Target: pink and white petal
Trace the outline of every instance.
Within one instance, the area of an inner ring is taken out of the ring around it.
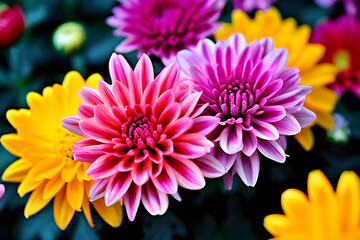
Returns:
[[[180,202],[182,201],[181,197],[178,192],[175,193],[170,195],[174,198],[174,199]]]
[[[136,79],[138,80],[141,88],[139,89],[143,92],[144,92],[146,87],[149,83],[150,82],[154,80],[154,72],[152,63],[149,57],[145,54],[144,53],[136,65],[134,71]]]
[[[87,175],[94,179],[105,178],[107,178],[117,173],[116,166],[119,164],[120,160],[119,158],[113,155],[102,155],[93,162],[86,171]]]
[[[156,187],[150,182],[149,181],[146,185],[142,186],[142,192],[141,199],[144,205],[148,212],[152,215],[161,215],[165,213],[168,207],[169,202],[167,194],[164,193],[156,189]]]
[[[167,155],[166,159],[167,163],[171,166],[175,173],[178,184],[183,187],[187,189],[195,190],[202,189],[205,185],[205,181],[204,177],[199,168],[195,163],[190,160],[186,159],[177,159]]]
[[[300,124],[302,128],[306,126],[312,122],[316,117],[316,115],[312,112],[304,107],[302,107],[300,111],[293,113],[293,115],[299,123]]]
[[[264,55],[267,55],[270,51],[274,50],[274,43],[271,37],[265,37],[258,41],[262,44],[262,45],[264,48]]]
[[[277,122],[272,123],[272,124],[277,130],[281,135],[294,135],[300,132],[301,130],[301,126],[294,116],[292,114],[288,113],[283,119]]]
[[[262,154],[268,158],[281,163],[285,162],[286,158],[286,155],[283,148],[280,145],[280,144],[273,140],[266,140],[258,139],[258,149]]]
[[[78,92],[79,97],[82,103],[84,104],[96,106],[98,104],[103,104],[103,102],[100,96],[100,94],[98,90],[90,87],[85,86],[83,89]]]
[[[195,121],[191,118],[186,117],[182,117],[166,127],[165,128],[163,134],[166,134],[167,138],[170,139],[180,136],[186,132],[191,128],[193,127],[193,122]]]
[[[251,156],[255,151],[257,147],[257,138],[255,134],[251,131],[243,131],[243,147],[242,152],[247,156]]]
[[[189,95],[183,100],[181,102],[181,116],[185,117],[189,117],[193,112],[201,96],[201,93],[199,92],[194,92]]]
[[[122,82],[127,88],[128,86],[128,78],[133,71],[132,70],[130,66],[126,60],[121,54],[116,55],[118,54],[113,53],[109,61],[109,68],[110,76],[113,84],[116,80]],[[126,44],[126,40],[122,42],[121,46],[122,45]],[[117,48],[121,47],[119,45]]]
[[[207,62],[212,63],[213,61],[213,56],[215,48],[215,43],[211,40],[206,38],[199,41],[198,42],[196,48],[197,53],[204,57],[207,61]],[[236,42],[238,41],[234,41],[234,44],[238,43]],[[229,42],[229,39],[228,40]],[[246,45],[246,42],[245,43]]]
[[[253,126],[253,128],[251,131],[259,138],[267,140],[274,140],[278,138],[279,138],[279,133],[277,129],[271,124],[257,119],[253,117],[251,120],[251,126]]]
[[[177,61],[179,64],[182,70],[187,76],[191,76],[191,68],[195,67],[199,70],[201,70],[201,65],[200,67],[199,63],[203,62],[202,58],[196,54],[188,50],[182,50],[178,52],[177,57]]]
[[[154,114],[157,119],[158,119],[166,108],[175,104],[175,94],[173,90],[169,90],[165,92],[157,99],[155,104],[153,108]]]
[[[279,139],[276,140],[276,141],[281,147],[285,151],[287,147],[287,140],[286,136],[280,135]]]
[[[127,87],[123,83],[119,81],[115,81],[112,86],[112,89],[113,95],[120,107],[121,106],[123,108],[126,106],[130,105],[129,96],[129,91]],[[113,108],[115,107],[114,105]]]
[[[109,178],[104,178],[106,179],[96,179],[93,184],[89,192],[89,197],[90,201],[95,201],[101,198],[105,195],[105,191],[108,183],[109,182]]]
[[[134,220],[140,203],[141,195],[141,187],[133,183],[132,183],[127,192],[123,197],[124,204],[127,212],[127,215],[130,221],[132,221]]]
[[[279,48],[269,52],[263,59],[264,67],[263,69],[265,70],[269,70],[275,74],[286,68],[287,63],[288,59],[288,51],[284,48]]]
[[[217,159],[209,154],[207,154],[199,158],[193,160],[193,161],[200,169],[205,178],[217,178],[222,176],[226,173],[225,168],[221,162]]]
[[[172,168],[165,162],[164,163],[162,170],[158,176],[154,177],[152,177],[152,181],[155,187],[161,191],[168,194],[175,194],[178,190],[178,182],[177,184],[176,176]]]
[[[242,150],[243,145],[242,136],[242,130],[240,125],[238,123],[239,127],[235,127],[231,125],[226,126],[222,132],[220,138],[219,144],[223,151],[228,154],[234,154]]]
[[[270,122],[270,123],[279,121],[285,117],[286,113],[286,111],[283,106],[279,105],[275,105],[277,106],[265,106],[261,109],[264,111],[263,114],[260,115],[256,117],[256,118],[266,122]]]
[[[151,162],[149,159],[145,159],[145,160],[139,163],[134,165],[134,167],[131,172],[132,178],[135,184],[139,186],[141,186],[145,184],[149,179],[149,171],[151,168]]]
[[[110,143],[113,138],[116,137],[121,137],[121,132],[117,131],[111,129],[106,126],[101,125],[97,122],[95,118],[91,118],[89,119],[81,120],[79,124],[80,127],[82,132],[87,136],[96,140],[100,142],[106,143]]]
[[[116,131],[118,131],[121,127],[122,123],[113,115],[111,110],[104,105],[98,105],[94,107],[96,108],[95,109],[94,113],[96,121],[100,124],[108,127]]]
[[[117,106],[118,104],[113,94],[111,89],[112,87],[104,81],[99,81],[98,84],[98,89],[102,100],[106,106],[110,108],[113,106]]]
[[[224,186],[226,190],[231,190],[233,185],[233,176],[230,171],[228,172],[223,176]]]
[[[176,120],[178,119],[181,113],[181,106],[179,103],[175,103],[175,104],[170,105],[163,111],[158,119],[158,124],[160,124],[165,127],[171,124]]]
[[[201,135],[197,134],[191,134],[186,134],[179,137],[175,139],[173,139],[173,143],[174,151],[171,156],[182,158],[196,158],[206,154],[206,153],[210,152],[211,147],[213,147],[213,143],[211,142],[205,137]]]
[[[214,156],[224,167],[225,168],[225,172],[228,172],[233,165],[236,158],[236,154],[238,153],[232,154],[226,154],[216,142],[215,145],[211,150],[210,155]]]
[[[178,86],[179,82],[180,72],[179,66],[177,63],[173,63],[163,69],[156,78],[155,80],[160,87],[159,95],[160,93],[160,95],[166,91],[170,89],[174,89]]]
[[[78,117],[81,119],[85,119],[94,117],[94,110],[95,106],[94,105],[90,105],[82,104],[78,107],[77,111]],[[98,104],[101,105],[103,104]]]
[[[123,196],[128,190],[132,182],[131,176],[131,172],[119,172],[111,177],[105,191],[105,205],[110,206],[121,200]]]
[[[259,173],[260,163],[259,157],[257,152],[253,152],[255,153],[249,157],[243,154],[239,153],[234,164],[234,168],[237,173],[238,173],[240,177],[247,186],[255,186],[256,183],[258,178]]]
[[[220,119],[216,117],[210,116],[202,116],[195,118],[193,122],[193,126],[191,128],[189,132],[194,133],[195,133],[206,136],[212,132],[213,132],[215,128],[219,125]]]
[[[69,116],[62,119],[61,120],[61,126],[63,127],[70,132],[71,132],[78,135],[86,137],[81,130],[79,126],[79,124],[80,118],[76,115],[72,115],[74,116]]]

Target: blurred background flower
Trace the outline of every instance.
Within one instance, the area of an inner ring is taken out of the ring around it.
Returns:
[[[18,39],[23,33],[25,29],[25,17],[23,12],[20,6],[16,4],[11,7],[9,7],[5,4],[1,4],[0,9],[0,47],[7,47]]]
[[[121,53],[138,50],[138,58],[142,53],[153,54],[161,58],[165,65],[175,61],[176,51],[196,45],[197,41],[214,33],[220,25],[214,23],[219,17],[224,6],[226,0],[144,0],[124,1],[120,0],[120,5],[113,9],[113,15],[107,19],[107,23],[111,26],[115,28],[114,35],[125,37],[125,39],[116,47],[115,51]]]
[[[276,0],[233,0],[233,3],[234,9],[240,9],[246,12],[250,12],[255,9],[261,10],[265,10],[271,6]]]
[[[264,218],[264,227],[274,236],[273,240],[299,240],[303,239],[324,240],[335,240],[339,239],[346,240],[355,240],[360,239],[360,185],[359,178],[354,171],[346,171],[341,174],[335,192],[329,181],[323,173],[319,170],[314,170],[309,174],[308,181],[308,196],[299,190],[295,189],[289,189],[284,192],[281,197],[281,204],[285,215],[277,214],[273,214]]]
[[[85,39],[85,32],[84,28],[80,23],[74,22],[67,22],[62,24],[56,28],[53,34],[53,45],[56,50],[61,53],[67,55],[72,55],[77,53],[83,46]]]

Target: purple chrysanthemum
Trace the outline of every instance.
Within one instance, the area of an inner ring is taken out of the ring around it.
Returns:
[[[165,65],[167,65],[175,60],[176,53],[180,50],[196,45],[199,40],[212,34],[216,31],[219,25],[215,23],[219,16],[225,4],[225,0],[118,0],[121,4],[113,9],[113,15],[107,19],[107,23],[116,29],[113,34],[127,38],[116,47],[115,51],[122,53],[138,50],[138,57],[143,53],[156,55],[161,58]]]
[[[224,177],[225,187],[231,190],[233,174],[238,173],[246,185],[254,186],[257,180],[259,171],[259,158],[258,151],[265,156],[278,162],[285,162],[286,136],[299,133],[301,129],[312,121],[316,117],[313,113],[303,107],[305,96],[311,91],[311,87],[299,85],[299,70],[294,68],[286,68],[288,55],[286,49],[274,49],[272,38],[264,38],[259,41],[255,41],[248,45],[241,34],[235,32],[228,40],[215,43],[208,39],[201,40],[193,51],[185,50],[180,51],[177,56],[178,61],[184,73],[188,78],[196,91],[202,91],[200,102],[209,104],[203,115],[220,117],[219,126],[207,137],[216,143],[210,154],[216,157],[224,166],[227,172]]]

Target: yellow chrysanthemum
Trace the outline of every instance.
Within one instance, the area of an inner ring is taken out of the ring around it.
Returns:
[[[90,226],[94,226],[90,210],[88,194],[93,182],[86,173],[89,164],[73,160],[72,149],[73,144],[82,138],[65,130],[61,125],[61,118],[77,113],[77,108],[81,103],[77,93],[85,86],[96,88],[98,81],[103,78],[98,74],[93,74],[85,81],[78,72],[72,71],[67,74],[62,85],[56,84],[52,87],[46,87],[43,91],[43,95],[31,91],[27,96],[27,102],[30,109],[9,110],[6,115],[12,126],[16,129],[17,133],[6,134],[1,137],[1,144],[11,153],[20,158],[6,169],[2,177],[4,181],[13,182],[20,182],[18,192],[21,197],[32,191],[25,207],[24,214],[26,218],[38,212],[43,208],[54,198],[53,211],[55,222],[63,231],[68,226],[75,212],[83,210]],[[106,207],[103,198],[91,203],[95,209],[104,220],[113,227],[119,226],[122,221],[122,205],[118,203],[110,207]]]
[[[312,86],[312,92],[306,96],[304,106],[315,113],[317,117],[311,124],[303,129],[295,138],[305,150],[310,150],[314,144],[314,139],[311,128],[315,123],[328,131],[332,128],[334,121],[331,114],[334,109],[337,99],[336,93],[325,86],[335,81],[336,68],[333,64],[325,63],[318,64],[325,53],[325,49],[322,45],[309,43],[309,38],[311,31],[310,27],[306,25],[298,26],[294,18],[288,18],[283,20],[279,12],[276,8],[273,7],[264,12],[260,11],[256,11],[254,19],[251,19],[246,13],[236,9],[232,14],[232,24],[228,23],[224,23],[219,31],[215,33],[215,40],[227,39],[232,34],[236,32],[242,33],[249,44],[254,40],[259,40],[264,37],[271,37],[274,42],[275,48],[286,48],[289,54],[288,67],[294,67],[300,69],[300,84]]]
[[[289,189],[284,192],[281,197],[281,204],[285,215],[273,214],[264,218],[264,227],[275,237],[271,240],[360,240],[360,184],[359,177],[352,171],[344,171],[341,175],[335,192],[325,175],[319,170],[315,170],[310,173],[308,179],[308,197],[302,192],[296,189]]]

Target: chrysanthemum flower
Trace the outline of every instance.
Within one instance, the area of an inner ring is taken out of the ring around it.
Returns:
[[[311,86],[299,86],[299,70],[294,68],[286,68],[288,54],[286,49],[274,49],[272,38],[264,38],[259,41],[254,41],[248,46],[242,34],[236,33],[229,37],[226,41],[222,40],[215,44],[209,39],[200,40],[195,49],[191,51],[187,50],[180,51],[177,56],[178,61],[184,73],[191,83],[196,91],[203,92],[199,101],[210,105],[204,110],[203,116],[215,116],[221,120],[218,126],[207,138],[217,143],[210,154],[220,160],[228,173],[224,177],[226,189],[231,189],[233,175],[237,172],[246,185],[254,186],[257,180],[259,171],[259,158],[258,151],[267,157],[278,162],[285,162],[286,135],[293,135],[299,133],[302,127],[310,123],[315,118],[314,114],[302,106],[306,95],[311,91]]]
[[[237,10],[232,13],[232,24],[228,23],[224,23],[222,27],[215,35],[215,40],[227,39],[232,33],[239,32],[244,35],[247,42],[250,43],[254,40],[259,40],[264,37],[270,37],[273,39],[275,48],[287,48],[289,57],[287,66],[296,68],[300,70],[300,84],[312,86],[312,92],[306,96],[304,106],[316,114],[317,118],[310,124],[306,127],[302,129],[300,133],[295,136],[296,139],[303,148],[308,151],[314,146],[314,139],[311,127],[316,124],[325,129],[330,130],[334,123],[333,118],[331,114],[335,107],[337,100],[337,95],[326,86],[335,81],[336,68],[333,64],[325,63],[320,64],[319,62],[325,53],[325,47],[319,44],[309,44],[309,38],[311,31],[310,27],[306,25],[298,26],[293,18],[282,19],[278,10],[274,7],[264,12],[257,11],[253,20],[244,12]]]
[[[100,81],[97,90],[85,88],[79,92],[83,104],[79,106],[77,115],[63,119],[63,126],[72,132],[87,137],[74,145],[74,156],[77,161],[92,163],[86,173],[95,180],[90,192],[90,199],[95,200],[105,195],[105,205],[111,205],[123,199],[130,221],[134,219],[141,200],[148,212],[153,215],[162,214],[168,209],[168,193],[178,199],[178,185],[188,189],[202,189],[205,184],[204,175],[208,177],[217,177],[224,174],[224,168],[216,159],[206,156],[194,161],[190,160],[204,156],[214,144],[204,136],[213,130],[218,125],[219,119],[209,116],[197,117],[207,105],[197,105],[201,93],[191,93],[191,89],[186,86],[179,85],[180,72],[178,66],[175,62],[162,70],[155,80],[151,61],[147,55],[143,55],[133,71],[123,56],[114,54],[110,60],[110,74],[112,81],[112,86]]]
[[[306,239],[313,240],[360,240],[360,185],[359,178],[354,171],[345,171],[341,174],[335,193],[332,186],[324,174],[319,170],[315,170],[310,173],[308,179],[308,196],[299,190],[295,189],[289,189],[284,192],[281,197],[281,204],[285,214],[273,214],[264,218],[264,227],[275,237],[271,240],[302,240]]]
[[[264,10],[268,9],[276,0],[233,0],[233,3],[234,9],[240,9],[246,12],[250,12],[255,9]]]
[[[360,44],[359,40],[360,26],[360,21],[355,17],[344,15],[334,20],[326,20],[315,27],[311,39],[314,42],[323,44],[326,48],[326,52],[321,62],[326,62],[335,63],[339,71],[335,81],[331,86],[340,96],[347,90],[351,91],[360,99]]]
[[[21,183],[18,188],[18,193],[22,197],[27,193],[32,192],[25,207],[24,213],[26,218],[38,212],[54,199],[53,213],[56,224],[63,230],[67,227],[76,211],[83,211],[88,221],[89,225],[94,226],[90,210],[88,194],[93,183],[85,172],[90,164],[74,161],[72,152],[73,144],[83,138],[69,132],[61,127],[61,121],[63,117],[75,114],[81,102],[78,96],[78,91],[82,89],[84,85],[91,87],[96,87],[97,83],[102,77],[98,74],[94,74],[85,82],[78,72],[73,71],[67,74],[62,85],[56,84],[52,87],[46,87],[41,95],[31,91],[27,96],[27,103],[31,109],[9,110],[6,115],[12,126],[16,129],[17,133],[6,134],[1,137],[1,144],[10,152],[20,158],[9,166],[2,175],[4,181]],[[91,203],[103,219],[113,227],[120,226],[122,219],[122,208],[120,202],[110,207],[106,207],[103,198]]]
[[[122,53],[138,50],[138,56],[140,57],[142,53],[153,54],[161,58],[164,64],[167,65],[175,60],[176,54],[179,50],[193,46],[201,39],[213,34],[219,27],[215,22],[219,17],[226,1],[224,0],[135,0],[131,1],[125,0],[119,0],[120,4],[113,9],[113,15],[107,19],[107,23],[111,26],[115,28],[114,34],[125,38],[117,47],[115,51]]]

